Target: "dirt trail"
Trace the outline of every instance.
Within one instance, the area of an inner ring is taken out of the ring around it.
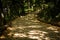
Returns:
[[[1,39],[4,38],[4,40],[60,40],[60,28],[55,26],[53,26],[49,24],[43,23],[38,21],[34,14],[29,14],[25,16],[19,16],[21,17],[17,18],[13,21],[12,22],[12,27],[8,27],[7,30],[9,33],[4,33],[6,34],[8,35],[3,36],[3,35],[0,37]]]

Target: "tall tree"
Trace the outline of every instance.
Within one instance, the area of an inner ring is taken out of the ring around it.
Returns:
[[[0,27],[2,24],[2,15],[1,15],[3,11],[2,3],[1,0],[0,1]]]

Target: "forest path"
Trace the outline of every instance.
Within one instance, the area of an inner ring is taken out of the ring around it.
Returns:
[[[25,16],[20,16],[20,17],[15,19],[15,20],[12,21],[12,27],[8,27],[7,30],[9,33],[4,33],[8,35],[5,35],[5,38],[4,36],[0,37],[0,38],[4,38],[4,40],[60,40],[60,31],[59,27],[53,26],[49,24],[43,23],[38,21],[34,14],[28,14]]]

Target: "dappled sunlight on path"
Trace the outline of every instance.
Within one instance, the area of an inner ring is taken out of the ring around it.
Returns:
[[[32,18],[32,16],[29,20],[28,16],[23,17],[25,16],[21,17],[20,17],[13,21],[12,22],[12,27],[8,27],[7,30],[9,33],[6,33],[8,34],[3,36],[3,34],[0,38],[1,39],[2,39],[9,40],[7,39],[12,40],[60,40],[60,28],[55,26],[49,25],[51,24],[46,24],[38,21],[36,18]],[[27,18],[27,19],[26,20],[26,18]]]

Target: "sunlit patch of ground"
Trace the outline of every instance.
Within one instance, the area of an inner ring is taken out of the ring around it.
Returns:
[[[0,38],[0,39],[4,39],[5,37],[3,34]]]
[[[10,32],[9,34],[6,34],[11,37],[14,33]]]
[[[12,36],[15,37],[27,37],[27,35],[22,33],[16,33]]]
[[[14,27],[10,28],[12,27],[8,27],[7,30],[15,30],[17,28]]]
[[[47,27],[47,29],[54,30],[58,30],[57,27]]]
[[[43,26],[36,25],[27,26],[30,28],[39,28]]]
[[[53,26],[51,27],[47,27],[47,29],[51,30],[56,33],[59,33],[58,28],[59,27]]]
[[[41,40],[45,38],[46,40],[47,38],[46,34],[48,34],[48,32],[36,30],[32,30],[28,32],[28,37],[32,39],[36,39]]]

